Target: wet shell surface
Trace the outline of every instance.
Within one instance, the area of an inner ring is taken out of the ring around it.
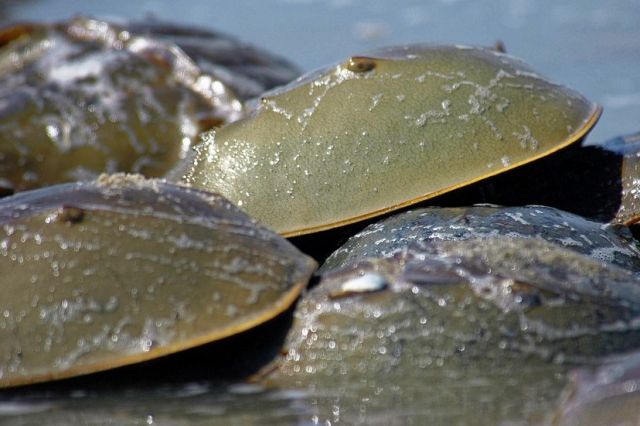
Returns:
[[[94,182],[59,185],[6,198],[0,202],[0,340],[0,387],[27,384],[95,372],[150,359],[236,334],[269,320],[287,309],[299,295],[316,265],[283,238],[261,227],[222,197],[138,176],[113,175],[102,177]]]
[[[197,187],[219,192],[264,224],[287,236],[301,235],[358,221],[423,200],[502,172],[547,155],[582,138],[598,119],[601,109],[574,91],[550,82],[515,58],[487,49],[452,46],[415,45],[381,50],[369,55],[352,57],[339,64],[303,77],[287,86],[264,95],[249,117],[210,134],[194,155],[183,163],[183,180]]]
[[[206,29],[181,26],[163,22],[148,21],[130,23],[128,27],[130,31],[136,34],[147,35],[179,46],[200,68],[204,72],[214,77],[230,87],[237,96],[244,101],[260,95],[269,89],[289,83],[300,75],[299,70],[287,60],[259,49],[235,39],[227,35]]]
[[[607,425],[632,426],[637,424],[640,417],[638,406],[640,400],[640,352],[631,353],[606,359],[597,369],[580,369],[572,372],[571,380],[562,397],[558,409],[550,423],[555,426],[565,426],[574,425],[586,426]]]
[[[286,342],[287,353],[266,381],[277,386],[304,387],[311,390],[323,413],[339,411],[341,419],[347,423],[361,421],[366,423],[386,413],[405,413],[413,420],[438,418],[441,424],[475,424],[478,413],[482,413],[482,424],[500,424],[508,419],[521,421],[546,412],[559,393],[571,366],[604,355],[640,346],[640,332],[637,328],[640,297],[640,281],[624,269],[598,262],[583,255],[541,240],[487,238],[462,241],[440,241],[427,244],[419,250],[404,250],[389,258],[370,258],[324,274],[318,285],[302,298],[296,309],[294,323]],[[367,407],[368,421],[358,418],[357,406]]]
[[[610,151],[617,154],[621,157],[620,180],[620,199],[619,208],[612,222],[615,223],[622,223],[628,225],[634,225],[640,222],[640,133],[635,133],[630,135],[622,136],[615,138],[604,143],[600,147],[604,150]]]
[[[596,260],[611,263],[640,274],[640,252],[633,236],[626,226],[605,224],[588,220],[573,214],[545,206],[505,207],[483,205],[470,207],[448,208],[430,207],[400,213],[370,225],[352,237],[323,263],[321,271],[327,271],[369,257],[387,257],[400,250],[434,241],[450,241],[500,237],[508,239],[541,239],[586,255]]]
[[[0,185],[8,191],[31,189],[63,182],[94,179],[102,172],[135,172],[150,177],[163,176],[186,154],[201,132],[238,119],[244,107],[234,90],[215,75],[203,70],[176,45],[168,41],[137,33],[141,28],[124,26],[87,18],[76,18],[59,24],[23,24],[3,29],[0,33]],[[218,63],[217,73],[228,76],[234,72]],[[210,54],[207,65],[210,70],[216,65]],[[228,40],[225,47],[227,54],[234,42]]]

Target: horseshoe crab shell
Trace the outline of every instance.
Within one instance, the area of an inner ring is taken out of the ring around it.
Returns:
[[[66,22],[51,24],[20,24],[0,30],[0,177],[2,186],[15,192],[64,182],[95,179],[100,173],[131,172],[151,177],[163,177],[186,153],[201,131],[239,119],[243,111],[243,96],[277,84],[283,84],[295,76],[295,71],[282,61],[238,42],[215,34],[171,26],[135,24],[120,25],[105,21],[79,17]],[[189,57],[176,43],[184,45],[195,57]]]
[[[541,206],[506,207],[479,205],[478,206],[450,208],[430,207],[402,212],[372,224],[353,236],[330,256],[322,265],[320,272],[329,270],[370,257],[378,256],[385,257],[414,245],[420,245],[433,241],[452,241],[478,238],[541,239],[586,255],[596,260],[608,262],[640,274],[640,254],[636,241],[628,228],[622,225],[612,225],[591,221],[576,215],[549,207]]]
[[[112,175],[93,182],[60,185],[23,193],[3,199],[0,203],[0,360],[0,387],[28,384],[96,372],[151,359],[233,335],[267,321],[287,309],[299,295],[315,267],[315,263],[278,235],[257,226],[255,222],[219,196],[137,176]]]
[[[196,187],[219,192],[264,224],[289,237],[332,228],[365,219],[427,199],[546,156],[582,138],[598,119],[601,109],[574,91],[550,82],[537,74],[521,61],[493,50],[455,46],[415,46],[385,49],[369,55],[352,57],[342,63],[303,77],[289,85],[264,95],[251,116],[210,134],[185,165],[182,179]]]
[[[298,302],[293,325],[286,340],[287,352],[265,377],[266,382],[281,387],[303,387],[310,390],[320,418],[330,418],[337,410],[345,423],[371,423],[390,413],[410,413],[412,422],[445,424],[476,424],[481,412],[484,424],[500,424],[508,420],[522,421],[548,412],[561,390],[569,370],[579,363],[590,362],[599,357],[640,346],[639,316],[640,282],[627,270],[600,262],[551,243],[535,239],[484,238],[461,241],[433,241],[420,247],[407,249],[387,258],[378,257],[361,260],[323,274],[318,284]]]

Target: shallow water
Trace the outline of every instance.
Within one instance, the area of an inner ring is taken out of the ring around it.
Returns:
[[[118,392],[106,392],[94,393],[80,389],[57,395],[41,395],[27,399],[0,402],[0,424],[6,424],[27,426],[52,425],[60,426],[65,425],[203,425],[215,424],[236,425],[269,424],[312,424],[313,412],[300,391],[267,391],[258,387],[244,386],[213,387],[205,383],[194,383],[177,386],[166,386],[152,390],[130,389]]]
[[[480,2],[476,0],[334,0],[190,1],[188,7],[173,1],[131,1],[89,2],[77,0],[3,2],[0,12],[0,21],[63,19],[78,13],[97,16],[141,19],[147,17],[192,24],[225,32],[286,57],[307,70],[338,60],[352,53],[383,45],[425,41],[492,46],[498,39],[504,42],[509,53],[524,59],[540,72],[581,92],[604,106],[606,112],[588,140],[596,142],[640,129],[640,3],[636,0],[565,0],[495,0]],[[349,403],[346,398],[333,405],[334,395],[311,395],[299,390],[266,390],[259,387],[216,385],[206,381],[114,390],[78,387],[59,392],[51,390],[25,391],[0,396],[0,424],[32,425],[49,424],[141,424],[209,424],[217,422],[227,424],[340,424],[340,403]],[[369,406],[362,417],[342,418],[342,422],[365,421],[382,424],[405,421],[398,412],[379,412]],[[560,389],[564,378],[551,372],[548,377],[554,393]],[[522,403],[537,409],[541,402],[532,398]],[[434,413],[438,421],[446,423],[446,415]],[[367,406],[362,400],[352,407]],[[543,405],[549,406],[550,396]]]

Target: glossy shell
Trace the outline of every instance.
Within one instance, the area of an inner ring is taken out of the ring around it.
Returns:
[[[640,352],[632,353],[607,359],[596,369],[582,369],[574,371],[571,376],[571,382],[567,387],[561,400],[559,408],[552,420],[548,423],[555,426],[597,426],[604,425],[635,426],[640,418],[640,390],[638,386],[640,382]]]
[[[102,172],[135,172],[150,177],[163,176],[186,154],[201,132],[238,119],[243,111],[242,99],[235,92],[255,92],[271,84],[284,83],[286,77],[294,77],[295,71],[283,76],[277,74],[262,81],[255,81],[249,76],[233,78],[234,73],[243,66],[253,69],[256,78],[272,68],[285,69],[284,65],[267,56],[268,60],[262,60],[258,51],[219,35],[206,51],[201,49],[198,59],[207,69],[202,68],[164,34],[155,38],[150,25],[123,26],[86,18],[76,18],[68,22],[50,25],[22,24],[0,30],[0,185],[14,192],[63,182],[94,179]],[[230,59],[234,47],[246,54]],[[154,31],[167,33],[168,29],[156,25]],[[172,27],[172,35],[179,32],[178,27]],[[189,31],[185,29],[181,32],[186,37]]]
[[[300,75],[299,70],[293,64],[282,58],[259,49],[223,34],[206,29],[174,25],[167,22],[148,21],[144,22],[133,22],[128,25],[129,30],[136,34],[147,35],[151,37],[175,44],[193,60],[203,72],[214,77],[230,87],[240,99],[245,100],[258,96],[269,89],[289,83]]]
[[[264,224],[287,236],[293,236],[331,228],[364,219],[432,197],[545,156],[583,137],[599,118],[600,108],[573,91],[548,81],[517,59],[491,50],[462,47],[416,45],[379,51],[370,55],[353,57],[337,65],[306,76],[286,87],[264,95],[252,116],[211,134],[186,166],[183,179],[195,186],[221,193]]]
[[[613,139],[606,142],[601,145],[602,149],[616,153],[621,157],[621,164],[619,176],[620,181],[619,208],[615,216],[612,221],[615,223],[620,223],[628,225],[633,225],[640,221],[640,133],[630,134],[632,135],[621,136]]]
[[[531,423],[532,418],[548,411],[560,392],[569,369],[575,365],[600,356],[640,346],[640,332],[637,328],[640,297],[640,281],[624,269],[602,263],[553,244],[538,240],[488,238],[479,240],[430,242],[419,250],[406,250],[388,258],[370,258],[324,274],[319,284],[300,300],[296,309],[294,323],[286,342],[288,351],[272,373],[263,380],[277,386],[307,388],[318,405],[317,414],[320,419],[332,419],[332,413],[339,412],[344,423],[374,423],[385,416],[405,416],[418,424],[431,424],[436,417],[439,424],[502,424],[509,420]],[[363,411],[369,415],[366,419],[358,418]]]
[[[431,207],[400,213],[370,225],[352,237],[326,260],[322,266],[321,271],[327,271],[369,257],[387,257],[400,250],[434,241],[450,241],[501,237],[509,239],[541,239],[586,255],[594,259],[611,263],[640,274],[640,252],[630,230],[625,226],[614,226],[588,220],[576,215],[552,208],[543,206],[509,207],[487,206],[476,206],[472,207],[446,208]]]
[[[46,381],[99,371],[154,358],[233,335],[269,320],[289,307],[305,285],[316,264],[281,237],[263,228],[221,197],[155,180],[147,181],[138,176],[103,176],[96,182],[59,185],[6,198],[0,202],[0,271],[0,387]]]

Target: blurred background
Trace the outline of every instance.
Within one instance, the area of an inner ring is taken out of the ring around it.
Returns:
[[[604,115],[589,139],[590,143],[599,142],[617,135],[640,131],[640,0],[326,0],[240,0],[142,1],[120,0],[100,1],[72,0],[6,0],[0,3],[0,20],[2,24],[27,20],[46,21],[63,19],[79,14],[105,18],[154,19],[199,26],[224,32],[288,58],[307,71],[377,46],[415,42],[451,43],[490,46],[501,40],[510,54],[522,58],[537,70],[558,82],[576,89],[604,106]]]

